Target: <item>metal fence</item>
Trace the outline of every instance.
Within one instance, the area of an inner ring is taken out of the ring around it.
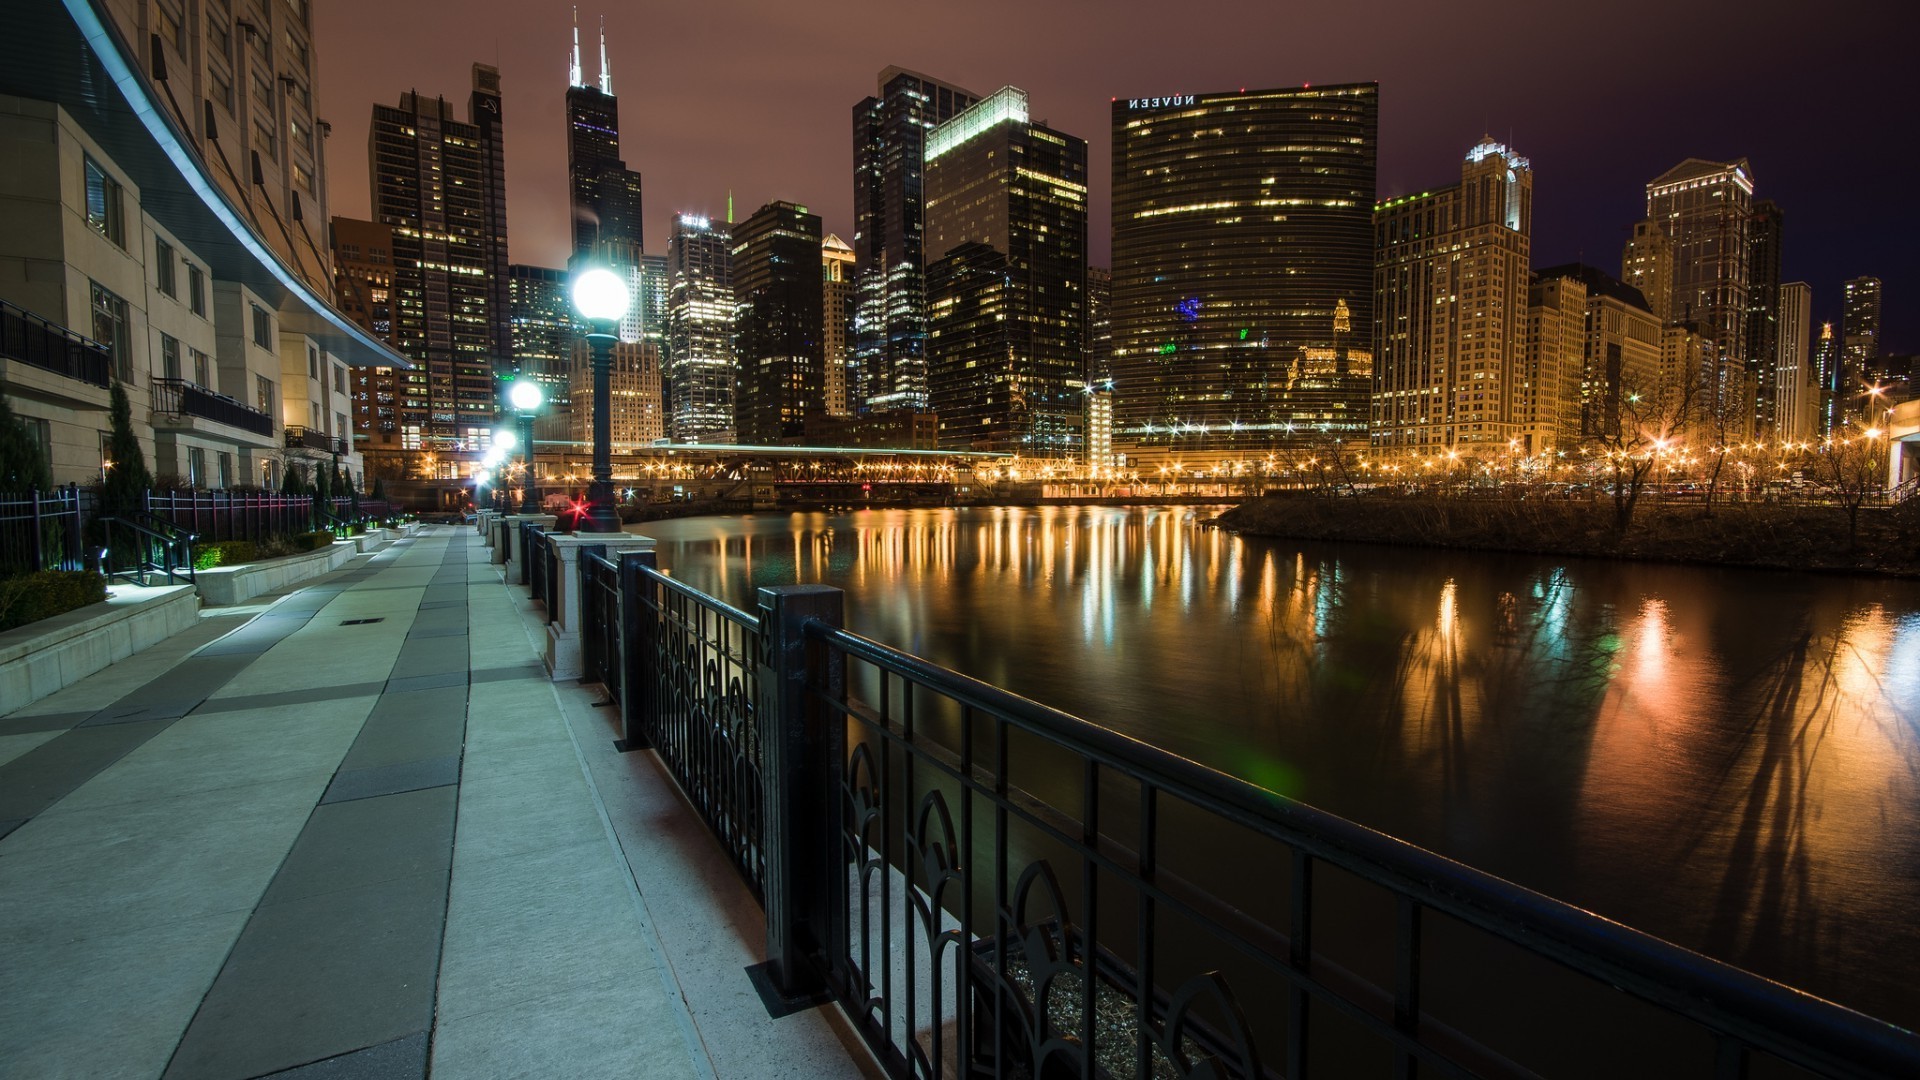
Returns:
[[[1913,1034],[1737,970],[842,629],[840,591],[815,585],[760,589],[755,612],[742,611],[667,577],[646,553],[581,557],[583,632],[608,688],[621,708],[627,747],[652,747],[763,903],[773,984],[797,1002],[821,992],[836,999],[893,1077],[1083,1077],[1604,1076],[1630,1075],[1920,1077],[1920,1041]]]
[[[201,491],[148,491],[144,505],[147,512],[197,536],[200,541],[259,540],[269,536],[311,531],[331,523],[318,518],[312,496],[261,492]],[[360,500],[358,510],[360,520],[385,518],[393,513],[393,507],[384,500]],[[330,500],[330,519],[353,522],[353,499],[335,497]]]
[[[261,435],[271,435],[274,425],[273,417],[268,413],[184,379],[155,376],[151,381],[153,410],[157,413],[195,416]]]
[[[33,490],[17,495],[0,495],[0,577],[43,570],[86,570],[89,554],[84,533],[85,523],[92,515],[93,495],[73,485],[44,492]]]
[[[111,374],[111,355],[105,346],[74,333],[62,326],[4,301],[0,301],[0,356],[15,360],[103,388],[108,388]]]

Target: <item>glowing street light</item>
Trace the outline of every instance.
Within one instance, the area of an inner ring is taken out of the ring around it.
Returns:
[[[544,401],[544,393],[538,382],[523,375],[508,387],[508,399],[516,414],[521,430],[518,442],[521,447],[525,478],[522,487],[522,500],[519,510],[520,514],[537,514],[541,508],[535,485],[533,424],[534,416]]]
[[[588,490],[588,504],[582,531],[616,533],[622,531],[614,505],[610,458],[610,384],[611,350],[616,340],[616,323],[626,312],[631,300],[626,283],[611,270],[592,267],[576,276],[572,289],[573,305],[592,327],[586,338],[591,350],[594,385],[593,410],[593,479]]]

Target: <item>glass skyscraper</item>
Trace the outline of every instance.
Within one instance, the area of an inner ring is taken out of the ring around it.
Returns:
[[[729,229],[700,216],[683,214],[676,219],[667,254],[667,341],[665,378],[670,438],[681,443],[731,443],[735,434],[735,368],[732,345],[734,304]]]
[[[1366,83],[1227,93],[1118,98],[1113,102],[1113,303],[1114,445],[1130,465],[1193,459],[1208,463],[1314,444],[1336,418],[1315,358],[1347,347],[1335,325],[1365,328],[1373,323],[1373,236],[1378,108],[1378,84]],[[1358,430],[1365,433],[1365,397],[1339,413],[1358,407]]]

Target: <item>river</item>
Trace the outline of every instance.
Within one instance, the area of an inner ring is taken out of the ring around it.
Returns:
[[[1920,741],[1920,582],[1242,538],[1203,526],[1210,509],[1051,507],[934,509],[689,519],[634,528],[658,539],[661,564],[679,578],[744,606],[757,585],[823,582],[845,588],[850,628],[1676,943],[1912,1028],[1920,1019]]]

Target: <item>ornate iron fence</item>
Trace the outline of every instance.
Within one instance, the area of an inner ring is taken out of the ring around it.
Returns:
[[[624,656],[617,680],[629,747],[652,747],[764,904],[772,985],[796,1003],[824,993],[838,1002],[894,1077],[1205,1077],[1646,1075],[1773,1076],[1794,1068],[1833,1078],[1920,1076],[1920,1040],[1908,1032],[1723,965],[840,628],[840,591],[815,585],[762,589],[750,614],[670,579],[647,553],[583,557],[585,636]]]
[[[89,556],[83,527],[93,511],[93,495],[72,484],[45,492],[33,490],[24,493],[0,495],[0,576],[44,570],[86,570]]]

